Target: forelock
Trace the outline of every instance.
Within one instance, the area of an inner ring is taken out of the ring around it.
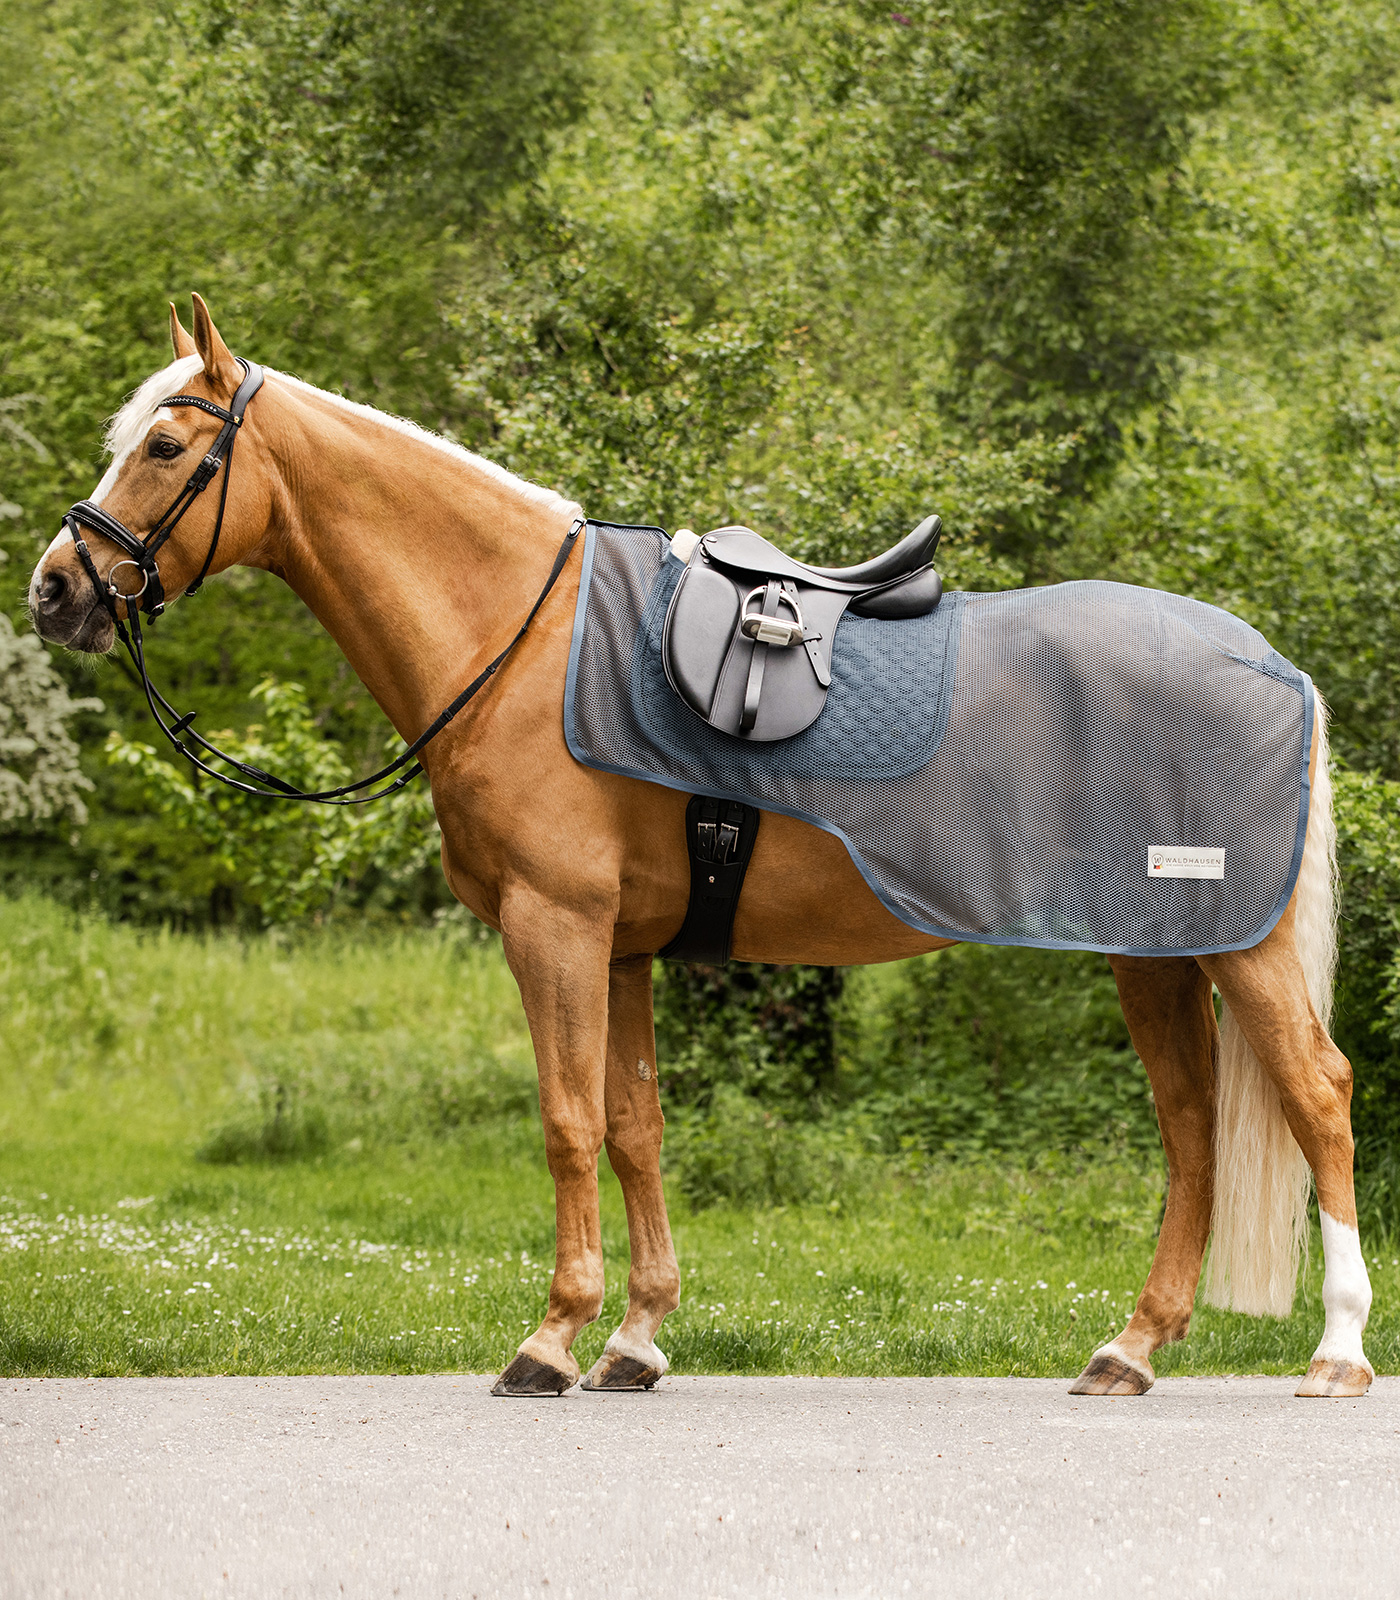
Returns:
[[[195,354],[179,358],[144,381],[109,421],[103,445],[115,462],[119,462],[140,444],[158,411],[161,400],[180,391],[197,374],[203,370],[202,358]]]

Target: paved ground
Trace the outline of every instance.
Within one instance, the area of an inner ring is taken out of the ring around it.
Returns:
[[[67,1596],[90,1600],[191,1600],[195,1597],[553,1597],[557,1600],[770,1596],[1187,1596],[1395,1596],[1400,1577],[1400,1379],[1381,1380],[1365,1401],[1294,1401],[1291,1379],[1165,1380],[1145,1399],[1074,1400],[1058,1380],[667,1379],[652,1395],[572,1395],[546,1402],[491,1399],[488,1378],[375,1378],[49,1380],[0,1382],[0,1592],[6,1600]]]

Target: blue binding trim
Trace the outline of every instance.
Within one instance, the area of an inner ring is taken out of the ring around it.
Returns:
[[[1295,890],[1305,848],[1311,797],[1309,770],[1315,714],[1315,688],[1310,677],[1299,669],[1305,685],[1299,820],[1288,878],[1275,908],[1255,932],[1239,943],[1167,950],[1157,947],[1118,947],[1069,941],[974,934],[925,922],[902,909],[872,877],[856,848],[840,828],[820,817],[795,808],[757,802],[750,795],[735,791],[715,791],[713,798],[734,800],[808,823],[840,840],[868,888],[888,911],[906,925],[923,934],[962,943],[1159,958],[1182,958],[1242,951],[1258,945],[1277,926]],[[666,538],[665,530],[645,525],[589,521],[584,530],[585,547],[569,657],[564,700],[564,732],[569,753],[583,766],[690,794],[694,786],[657,773],[614,765],[591,758],[582,748],[575,730],[575,694],[596,546],[593,530],[598,527],[654,531]]]

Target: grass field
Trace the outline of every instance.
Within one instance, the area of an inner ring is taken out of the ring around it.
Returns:
[[[495,1370],[545,1305],[553,1240],[552,1199],[531,1099],[532,1066],[524,1021],[499,952],[447,934],[412,934],[357,943],[329,935],[298,945],[142,936],[29,900],[0,903],[0,1372],[30,1374]],[[1147,1270],[1162,1191],[1157,1169],[1109,1160],[1079,1164],[1059,1159],[1034,1170],[985,1164],[873,1170],[829,1205],[673,1213],[685,1298],[660,1339],[678,1372],[1071,1373],[1125,1318]],[[1320,1251],[1315,1248],[1293,1318],[1280,1322],[1201,1310],[1189,1341],[1161,1355],[1160,1372],[1302,1371],[1321,1328]],[[604,1161],[603,1208],[609,1291],[603,1320],[578,1342],[586,1366],[620,1315],[627,1268],[621,1197]],[[1379,1371],[1400,1370],[1399,1264],[1372,1245],[1376,1302],[1367,1347]]]

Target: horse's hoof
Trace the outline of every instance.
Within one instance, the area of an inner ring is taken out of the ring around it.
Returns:
[[[1314,1358],[1296,1393],[1299,1397],[1324,1397],[1339,1398],[1364,1396],[1370,1388],[1374,1374],[1368,1365],[1341,1359]]]
[[[1096,1352],[1069,1390],[1071,1395],[1139,1395],[1147,1392],[1155,1381],[1155,1375],[1147,1364],[1134,1361],[1110,1345]]]
[[[593,1391],[650,1391],[663,1375],[664,1369],[625,1355],[609,1356],[606,1352],[582,1380],[581,1389]]]
[[[571,1375],[522,1353],[517,1355],[502,1373],[491,1390],[492,1396],[535,1397],[548,1394],[561,1395],[578,1380]]]

